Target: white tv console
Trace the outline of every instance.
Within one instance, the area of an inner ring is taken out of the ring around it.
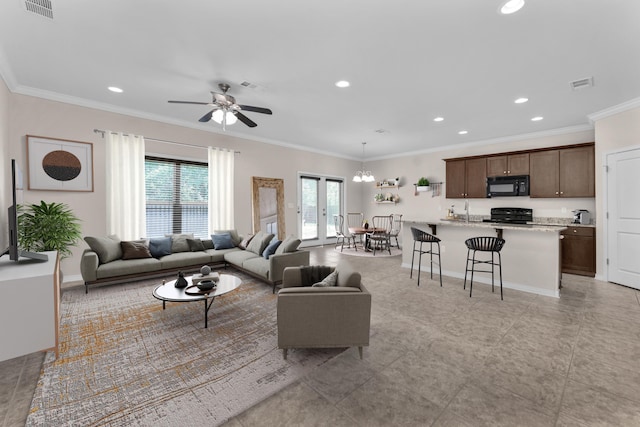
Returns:
[[[48,261],[38,261],[25,258],[17,262],[9,260],[7,255],[0,257],[0,361],[9,359],[38,351],[53,349],[58,354],[59,305],[60,297],[59,268],[59,261],[57,251],[45,252],[48,256]]]

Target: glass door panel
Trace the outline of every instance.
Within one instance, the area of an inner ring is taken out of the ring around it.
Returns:
[[[299,224],[301,239],[305,245],[327,244],[335,242],[336,232],[334,222],[334,215],[342,214],[343,198],[344,200],[343,180],[321,176],[300,175],[299,186],[300,190],[299,201]]]

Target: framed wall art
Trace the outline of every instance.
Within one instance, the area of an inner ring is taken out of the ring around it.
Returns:
[[[93,144],[84,142],[28,135],[27,137],[28,190],[82,191],[92,192],[94,188],[93,179]]]

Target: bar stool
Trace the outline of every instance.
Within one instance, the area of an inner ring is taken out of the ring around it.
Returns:
[[[474,271],[481,272],[491,272],[492,276],[491,275],[492,293],[494,290],[494,268],[497,264],[499,268],[501,300],[503,300],[502,278],[501,263],[501,257],[500,252],[505,243],[505,239],[494,237],[474,237],[466,240],[465,243],[468,249],[465,271],[464,289],[466,290],[467,272],[471,270],[470,291],[470,296],[471,298]],[[485,252],[491,252],[491,260],[476,260],[476,251]],[[491,270],[475,270],[475,264],[486,264],[491,265]],[[495,262],[495,254],[497,254],[498,258],[497,262]],[[469,261],[471,261],[471,269],[469,269]],[[471,251],[473,251],[473,255],[470,257]]]
[[[430,254],[430,266],[431,278],[433,278],[433,265],[434,263],[433,256],[437,254],[438,260],[437,264],[439,268],[440,280],[440,285],[442,288],[441,260],[440,255],[440,247],[439,245],[440,239],[422,230],[412,227],[411,230],[413,236],[414,242],[410,278],[412,277],[415,253],[419,252],[418,277],[418,287],[420,282],[421,262],[422,254]],[[424,251],[423,247],[423,243],[429,243],[429,249]],[[420,245],[418,249],[416,249],[416,245],[419,241]],[[434,243],[437,247],[437,252],[434,251]]]

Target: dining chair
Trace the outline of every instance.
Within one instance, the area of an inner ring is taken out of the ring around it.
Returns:
[[[364,219],[364,214],[360,212],[351,212],[347,214],[347,227],[351,227],[362,228]],[[363,237],[365,233],[354,233],[354,242],[356,239],[360,242],[361,246],[364,246]]]
[[[344,249],[345,239],[349,247],[351,247],[351,242],[353,242],[354,247],[357,252],[357,248],[355,240],[355,235],[351,233],[348,229],[344,224],[344,216],[336,214],[334,217],[334,224],[336,232],[336,242],[335,249],[341,244],[341,253]]]
[[[399,233],[400,234],[402,226],[402,214],[392,214],[390,238],[395,238],[397,248],[400,249],[398,238]]]
[[[367,239],[374,256],[377,249],[384,250],[388,250],[390,256],[391,254],[390,236],[391,230],[391,223],[392,215],[386,216],[374,216],[372,219],[372,224],[373,228],[372,231],[367,233]]]

